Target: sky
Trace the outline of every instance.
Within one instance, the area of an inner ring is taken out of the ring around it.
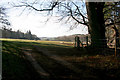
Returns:
[[[64,24],[61,22],[56,21],[58,20],[58,17],[56,16],[52,16],[49,21],[46,22],[46,20],[51,16],[47,16],[43,15],[46,13],[42,12],[36,12],[35,10],[31,10],[25,9],[24,11],[24,8],[12,8],[11,3],[11,2],[18,3],[16,2],[20,0],[1,0],[0,3],[0,5],[4,6],[8,8],[10,8],[6,11],[8,16],[9,16],[8,19],[10,21],[12,30],[16,30],[15,31],[19,29],[20,31],[25,32],[28,30],[30,30],[32,33],[33,34],[37,35],[39,37],[55,37],[68,35],[79,34],[86,34],[88,33],[87,28],[86,26],[80,25],[76,28],[72,30],[71,31],[69,25],[65,24]]]

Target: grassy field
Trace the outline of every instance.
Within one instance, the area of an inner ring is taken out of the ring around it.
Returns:
[[[40,77],[35,71],[31,64],[32,63],[30,63],[25,59],[23,54],[22,53],[20,49],[17,45],[16,42],[4,41],[2,41],[2,76],[3,80],[19,80],[23,79],[24,80],[24,79],[31,80],[36,79],[40,79]]]
[[[90,52],[85,50],[87,49],[82,49],[78,50],[73,47],[75,45],[71,42],[52,41],[38,41],[30,40],[12,39],[1,39],[2,41],[2,49],[3,67],[3,79],[6,80],[19,80],[23,79],[32,80],[36,80],[40,79],[40,77],[36,72],[32,66],[29,61],[27,61],[23,53],[23,50],[30,52],[40,65],[49,73],[50,73],[50,78],[51,80],[56,79],[65,79],[74,80],[79,79],[84,80],[88,80],[91,78],[92,80],[95,79],[95,80],[108,79],[119,80],[120,76],[120,57],[114,57],[114,55],[107,55],[107,56],[95,54],[89,53]],[[58,55],[61,59],[65,60],[70,63],[74,65],[82,71],[79,74],[74,72],[70,70],[64,66],[58,63],[54,60],[43,54],[34,47],[35,46],[36,46],[43,49],[43,50],[46,49],[52,54]]]

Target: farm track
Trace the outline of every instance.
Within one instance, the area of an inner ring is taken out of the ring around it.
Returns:
[[[51,70],[50,70],[49,66],[46,67],[42,62],[38,61],[34,58],[33,53],[30,53],[30,52],[26,50],[25,52],[24,50],[24,53],[26,57],[31,63],[37,72],[40,74],[41,78],[43,78],[45,80],[51,80],[56,79],[54,80],[62,79],[66,79],[64,80],[68,79],[71,80],[78,79],[82,78],[80,76],[80,70],[74,66],[70,63],[69,63],[66,61],[60,58],[59,56],[51,54],[47,49],[43,49],[38,47],[39,46],[32,46],[39,52],[40,52],[39,54],[43,55],[41,56],[46,58],[50,61],[47,62],[50,63],[55,64],[55,68]],[[53,64],[52,66],[54,66]],[[82,77],[82,74],[81,75]]]
[[[37,42],[37,44],[29,42],[30,43],[22,42],[24,43],[20,42],[11,44],[11,42],[5,42],[8,44],[5,46],[4,44],[4,48],[5,47],[9,47],[5,49],[7,50],[6,51],[9,51],[12,56],[15,55],[17,55],[15,58],[11,58],[11,60],[14,59],[18,58],[17,57],[17,56],[24,59],[28,64],[21,65],[19,66],[24,66],[26,71],[28,71],[27,76],[25,74],[25,78],[31,77],[30,78],[30,80],[34,80],[33,79],[37,80],[41,79],[42,75],[41,76],[37,75],[41,78],[35,78],[37,77],[35,73],[38,72],[39,74],[39,70],[45,73],[46,72],[49,76],[48,78],[43,75],[43,79],[41,80],[62,80],[60,79],[67,80],[102,80],[100,79],[107,80],[118,80],[120,79],[119,74],[119,63],[118,65],[119,58],[117,61],[117,56],[114,60],[114,57],[106,56],[96,56],[82,57],[80,62],[70,61],[66,59],[65,60],[61,60],[65,58],[60,58],[61,54],[60,56],[57,56],[62,53],[62,52],[64,53],[64,50],[58,53],[56,52],[61,50],[63,49],[57,50],[56,45],[53,49],[52,47],[48,45],[47,47],[42,44],[39,45]],[[92,63],[95,62],[95,64],[100,64],[97,62],[102,62],[102,67],[97,67],[90,64],[94,64]],[[72,70],[71,64],[72,64],[78,68],[81,70],[77,72],[75,71],[77,70]],[[19,72],[22,72],[22,69],[18,69],[21,70],[17,73],[19,74]],[[66,52],[65,53],[68,53],[72,51],[71,49],[70,51]],[[29,57],[30,59],[29,61],[27,60]],[[92,61],[95,60],[98,59],[98,61]],[[23,52],[26,54],[24,56]],[[67,62],[66,61],[66,60],[70,62],[69,63]],[[33,67],[31,66],[33,65],[36,65]],[[34,69],[36,67],[39,69]],[[105,63],[105,67],[104,68],[104,63]],[[101,60],[103,61],[99,61],[99,59]],[[107,68],[106,65],[109,66]],[[16,61],[15,59],[13,62]],[[63,53],[62,56],[64,56]],[[35,59],[32,59],[33,57]],[[18,62],[17,62],[18,64],[20,63]],[[106,64],[106,61],[108,63]],[[9,72],[5,73],[8,74],[8,73]],[[22,53],[21,50],[23,51]],[[9,52],[5,52],[7,53]],[[18,55],[16,54],[20,54]],[[57,55],[55,54],[59,54]],[[31,56],[32,58],[30,58]],[[110,62],[110,66],[109,64]],[[42,71],[41,69],[42,67]],[[18,80],[17,78],[16,80]],[[27,80],[29,80],[28,78]],[[31,64],[32,62],[32,65]]]
[[[39,73],[42,79],[49,79],[50,74],[45,71],[37,62],[32,56],[31,53],[26,52],[28,51],[24,51],[24,54],[27,59],[28,60],[29,60],[35,69],[37,73],[38,72]]]
[[[33,46],[40,52],[41,52],[48,57],[56,61],[57,63],[62,65],[66,67],[76,73],[80,73],[82,71],[70,63],[60,58],[58,55],[52,54],[46,49],[43,49],[37,46]]]
[[[45,68],[43,65],[43,67],[50,75],[51,76],[50,79],[51,80],[55,79],[56,80],[62,79],[67,80],[65,79],[70,80],[90,80],[88,79],[96,80],[96,77],[91,75],[90,76],[86,76],[86,72],[85,74],[84,71],[79,68],[78,68],[72,64],[68,62],[67,61],[62,59],[57,55],[50,53],[47,49],[43,48],[42,48],[38,46],[33,45],[33,46],[35,49],[36,50],[41,54],[43,55],[41,56],[45,56],[44,57],[49,59],[49,62],[53,62],[52,63],[57,65],[58,66],[51,71],[47,69],[49,68]],[[41,62],[37,62],[41,65],[42,66]]]
[[[18,73],[13,74],[11,73],[13,72],[9,73],[10,72],[9,70],[6,74],[3,69],[2,77],[3,75],[2,79],[5,80],[3,79],[8,80],[23,80],[21,79],[25,80],[24,79],[30,80],[34,80],[32,79],[37,80],[42,79],[41,76],[40,77],[38,73],[37,73],[32,65],[28,59],[26,59],[26,58],[22,51],[21,52],[21,48],[19,48],[15,45],[7,42],[6,43],[4,42],[2,46],[3,46],[7,49],[2,49],[7,51],[10,52],[10,55],[6,56],[7,58],[6,59],[12,62],[12,61],[17,63],[13,63],[11,64],[10,62],[4,63],[5,61],[5,56],[4,58],[5,55],[3,54],[8,54],[3,52],[2,55],[4,59],[2,60],[4,60],[3,65],[5,65],[5,63],[8,67],[8,63],[10,67],[7,68],[14,71],[13,73],[15,72],[14,69],[16,69],[17,71],[17,69],[21,71],[16,72]],[[22,73],[26,74],[24,76],[22,75],[21,77],[21,73]],[[14,67],[15,65],[19,66],[21,67]],[[11,52],[13,50],[16,52]],[[13,68],[11,68],[12,65]],[[7,76],[10,75],[12,76]],[[10,49],[9,47],[10,45]],[[11,57],[13,58],[10,58]]]

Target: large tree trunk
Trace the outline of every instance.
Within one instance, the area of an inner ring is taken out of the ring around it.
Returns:
[[[96,47],[106,47],[107,46],[106,42],[105,33],[105,27],[104,16],[103,12],[104,4],[103,2],[86,2],[87,14],[88,14],[89,26],[90,31],[89,29],[90,32],[89,32],[91,35],[91,43],[92,41],[91,46]]]

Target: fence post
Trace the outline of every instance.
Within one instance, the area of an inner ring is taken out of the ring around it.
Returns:
[[[88,48],[88,36],[86,36],[86,44]]]
[[[76,47],[76,39],[77,37],[75,35],[75,43],[74,47]]]
[[[79,50],[80,46],[80,41],[78,36],[77,38],[77,47]]]
[[[116,42],[117,38],[115,34],[115,55],[116,57],[117,49],[117,42],[116,44],[117,40]]]

